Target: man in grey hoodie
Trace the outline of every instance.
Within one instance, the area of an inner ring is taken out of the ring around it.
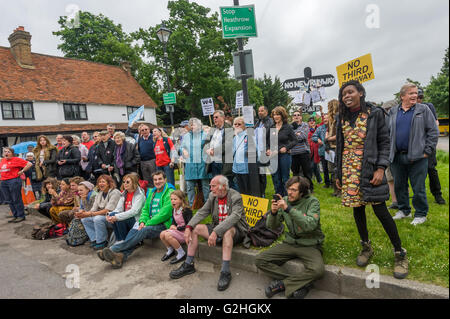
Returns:
[[[412,202],[415,209],[415,217],[411,224],[416,225],[426,222],[429,208],[426,195],[425,181],[428,169],[428,157],[435,151],[438,140],[438,128],[434,117],[428,106],[423,104],[417,103],[418,93],[418,89],[416,85],[409,83],[402,87],[400,93],[401,103],[398,107],[393,107],[389,112],[390,141],[391,145],[390,155],[391,169],[394,176],[395,192],[397,196],[399,210],[393,219],[411,218],[411,208],[409,203],[408,182],[409,178],[414,194]]]

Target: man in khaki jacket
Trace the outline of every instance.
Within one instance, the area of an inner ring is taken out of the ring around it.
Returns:
[[[218,286],[218,291],[223,291],[227,289],[231,281],[230,264],[233,246],[241,242],[247,233],[249,228],[245,218],[243,203],[241,195],[234,190],[229,188],[228,179],[224,176],[218,175],[210,182],[211,191],[208,199],[205,205],[199,210],[186,227],[185,234],[186,243],[188,246],[188,251],[186,261],[177,269],[170,273],[170,278],[177,279],[195,272],[194,263],[194,256],[198,246],[198,235],[206,239],[210,247],[222,244],[222,257],[223,261]],[[199,223],[211,214],[212,217],[212,224],[204,225]]]

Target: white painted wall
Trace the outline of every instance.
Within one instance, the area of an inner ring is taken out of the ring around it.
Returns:
[[[87,104],[87,110],[88,120],[72,121],[66,121],[64,118],[63,103],[47,102],[34,102],[33,105],[35,120],[5,120],[1,119],[0,126],[35,126],[67,124],[75,124],[122,123],[128,123],[127,111],[127,107],[123,106],[103,105]],[[145,121],[156,125],[156,112],[154,108],[145,108]]]
[[[98,105],[90,104],[87,105],[88,121],[65,121],[63,107],[63,103],[39,102],[34,102],[33,105],[35,120],[0,120],[0,131],[2,126],[41,126],[48,125],[71,124],[92,124],[105,123],[105,130],[108,123],[128,123],[127,110],[127,106]],[[156,108],[145,108],[144,116],[146,123],[157,124],[156,113]],[[56,136],[57,132],[53,135],[47,135],[52,143],[56,143]],[[8,145],[13,145],[15,141],[15,137],[8,137]]]

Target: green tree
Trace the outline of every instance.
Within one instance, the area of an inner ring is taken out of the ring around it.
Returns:
[[[442,67],[440,72],[436,77],[432,76],[430,83],[425,90],[425,97],[426,101],[432,103],[435,107],[439,117],[444,117],[442,116],[449,117],[449,48],[447,48],[444,58],[444,63]]]
[[[69,21],[67,17],[63,16],[59,18],[58,24],[60,25],[60,30],[52,33],[60,37],[62,42],[58,47],[66,57],[74,58],[114,65],[119,65],[123,61],[131,62],[133,73],[135,76],[142,65],[142,60],[137,50],[132,44],[133,39],[128,34],[122,30],[121,24],[116,25],[113,21],[101,14],[95,15],[89,12],[85,12],[79,11],[79,26],[72,26],[73,21]]]
[[[175,116],[176,122],[187,117],[180,118],[181,112],[177,112],[181,108],[190,114],[201,118],[202,114],[200,99],[209,97],[213,97],[217,103],[217,96],[225,97],[224,79],[228,78],[228,72],[233,62],[232,57],[232,52],[237,50],[236,41],[223,39],[218,13],[210,13],[211,10],[196,3],[185,0],[168,1],[169,18],[165,23],[166,27],[173,31],[167,45],[169,78],[172,89],[177,92],[177,102]],[[162,87],[166,90],[166,78],[163,45],[159,40],[156,33],[160,26],[156,25],[146,30],[140,29],[132,34],[133,38],[141,43],[140,48],[141,52],[151,59],[149,63],[154,69],[159,83],[164,83]]]
[[[264,103],[259,105],[264,105],[268,107],[271,112],[275,107],[280,106],[286,107],[289,103],[289,96],[288,92],[283,89],[281,81],[277,76],[274,80],[269,74],[269,77],[265,73],[263,79],[259,79],[255,80],[255,85],[260,88],[263,94]]]

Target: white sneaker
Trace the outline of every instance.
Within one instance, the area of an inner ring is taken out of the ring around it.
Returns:
[[[423,224],[425,221],[426,223],[427,217],[416,217],[411,223],[411,225],[417,226],[415,225]]]
[[[412,217],[411,214],[406,215],[403,211],[398,211],[394,217],[393,218],[394,220],[398,220],[406,218],[410,218]]]

